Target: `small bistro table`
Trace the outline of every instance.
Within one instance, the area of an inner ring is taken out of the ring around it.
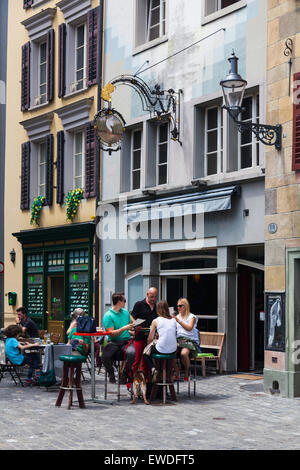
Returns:
[[[95,349],[94,345],[95,337],[104,336],[109,335],[110,331],[98,331],[100,332],[90,333],[85,333],[75,332],[74,334],[75,336],[90,337],[91,339],[91,398],[92,402],[96,403],[105,404],[113,404],[113,402],[106,399],[98,399],[98,397],[96,397],[95,390]]]

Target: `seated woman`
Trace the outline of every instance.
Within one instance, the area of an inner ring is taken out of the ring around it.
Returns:
[[[172,354],[176,353],[177,348],[176,329],[176,322],[174,318],[170,315],[169,310],[169,304],[165,301],[159,301],[156,306],[156,310],[159,318],[154,319],[152,322],[147,342],[150,343],[154,341],[156,331],[158,334],[158,339],[156,343],[151,348],[150,355],[146,354],[143,354],[143,358],[145,362],[151,371],[153,377],[156,371],[155,370],[154,364],[151,358],[151,354]],[[174,358],[174,362],[176,361]]]
[[[81,308],[76,308],[71,314],[70,316],[71,320],[69,327],[66,333],[69,335],[73,328],[77,326],[77,318],[80,316],[85,316],[85,313],[83,309]]]
[[[75,355],[79,355],[86,356],[88,355],[90,350],[91,338],[87,336],[78,336],[74,334],[77,330],[77,318],[71,323],[73,323],[73,327],[70,331],[68,335],[68,343],[66,344],[71,344],[72,346],[72,354]],[[77,310],[81,310],[84,312],[82,309],[75,309]],[[80,316],[84,316],[82,315],[77,315]]]
[[[37,353],[27,354],[23,354],[20,352],[33,347],[40,346],[40,343],[21,343],[17,340],[22,334],[22,327],[18,325],[9,325],[3,332],[6,337],[5,346],[5,350],[7,359],[14,365],[20,366],[29,365],[28,373],[27,378],[25,382],[25,386],[29,386],[31,385],[38,384],[38,374],[36,371],[36,376],[33,381],[32,377],[34,370],[38,371],[40,368],[40,355]]]
[[[180,350],[180,358],[184,368],[185,373],[184,380],[189,381],[190,355],[195,358],[199,351],[199,347],[196,340],[196,334],[198,334],[198,330],[196,333],[196,316],[190,312],[190,305],[187,299],[184,298],[180,298],[177,303],[177,306],[179,313],[175,318],[177,325],[177,343]]]

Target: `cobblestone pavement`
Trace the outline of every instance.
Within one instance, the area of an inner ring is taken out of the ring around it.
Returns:
[[[140,400],[131,406],[125,385],[121,387],[121,402],[111,405],[89,402],[91,386],[89,376],[85,373],[86,379],[83,384],[86,409],[79,409],[77,403],[71,410],[67,410],[67,396],[59,409],[55,407],[58,389],[48,390],[38,387],[23,388],[15,385],[7,374],[0,383],[0,449],[49,450],[181,450],[286,449],[300,449],[300,399],[291,400],[264,394],[262,380],[256,381],[245,380],[227,375],[210,375],[197,381],[197,397],[188,398],[186,383],[180,383],[180,392],[177,404],[166,406],[147,406]],[[96,394],[103,399],[103,375],[96,375]],[[116,392],[116,385],[109,384],[109,392]],[[108,397],[114,401],[117,395],[109,393]]]

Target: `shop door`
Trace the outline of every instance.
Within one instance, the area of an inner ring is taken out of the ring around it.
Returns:
[[[64,275],[52,275],[48,277],[48,318],[47,331],[50,333],[60,333],[61,337],[60,341],[64,341],[64,319],[65,315],[64,282]]]
[[[260,313],[263,309],[263,302],[264,276],[263,272],[243,266],[239,266],[238,277],[238,369],[241,371],[247,371],[251,370],[262,371],[264,363],[264,323]]]

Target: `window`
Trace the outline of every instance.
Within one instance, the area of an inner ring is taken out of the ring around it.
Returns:
[[[225,8],[239,2],[241,0],[206,0],[205,3],[205,16],[207,16],[217,11]]]
[[[263,164],[263,158],[259,141],[250,128],[240,132],[236,123],[223,108],[220,100],[215,100],[204,104],[196,108],[195,119],[196,130],[195,135],[195,145],[194,178],[196,179],[231,173],[257,167]],[[253,93],[245,97],[242,104],[242,112],[238,118],[239,121],[254,123],[260,123],[260,103],[258,91],[253,91]]]
[[[73,189],[80,188],[84,188],[84,158],[85,160],[84,144],[85,140],[83,131],[74,133],[74,141],[73,174]]]
[[[82,24],[76,28],[75,41],[75,78],[76,90],[80,90],[86,87],[86,24]]]
[[[39,146],[38,153],[38,195],[41,196],[45,196],[46,192],[46,175],[47,159],[46,144],[42,142]]]
[[[157,181],[156,179],[158,185],[166,184],[168,179],[167,177],[168,157],[168,123],[164,123],[157,127]]]
[[[98,49],[102,47],[99,23],[100,7],[91,9],[91,0],[62,0],[57,3],[64,15],[65,23],[60,24],[58,30],[59,55],[58,94],[59,98],[74,93],[79,92],[98,83]]]
[[[166,34],[166,0],[148,0],[147,13],[148,13],[147,34],[147,41],[151,41],[162,36]]]
[[[141,156],[142,148],[141,150],[142,142],[142,130],[136,130],[132,132],[131,139],[131,190],[139,189],[141,186]]]
[[[166,19],[166,4],[166,0],[136,0],[136,29],[135,46],[137,47],[149,42],[165,37],[167,32]]]
[[[24,111],[36,106],[44,105],[54,100],[54,62],[55,40],[55,34],[52,25],[56,10],[53,8],[45,8],[38,13],[26,19],[20,23],[26,28],[30,40],[22,46],[22,60],[21,83],[21,110]]]
[[[39,50],[39,77],[38,81],[39,85],[39,104],[43,104],[46,103],[47,99],[47,43],[45,42],[41,44],[40,43]]]
[[[241,169],[257,166],[259,165],[259,141],[255,136],[250,129],[238,134],[238,168]],[[259,95],[257,94],[253,96],[247,97],[243,100],[243,111],[241,117],[241,121],[248,122],[259,123]]]
[[[207,108],[205,112],[205,176],[221,173],[223,169],[223,109],[219,106],[215,106],[217,107]]]

